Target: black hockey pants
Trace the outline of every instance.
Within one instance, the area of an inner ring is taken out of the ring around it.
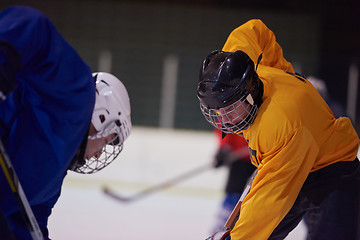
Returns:
[[[273,232],[269,239],[274,240],[284,239],[299,223],[303,218],[306,213],[307,216],[308,239],[315,240],[360,240],[360,164],[358,158],[353,161],[336,163],[309,174],[292,208]]]

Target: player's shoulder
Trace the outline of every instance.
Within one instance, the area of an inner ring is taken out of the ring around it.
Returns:
[[[28,6],[16,5],[17,6],[13,6],[9,7],[2,11],[2,13],[17,15],[21,16],[23,18],[47,18],[41,11],[32,7]]]
[[[265,25],[265,23],[260,19],[251,19],[246,22],[247,24],[260,25]]]
[[[35,29],[40,24],[47,25],[50,21],[48,17],[42,12],[39,10],[32,7],[26,6],[22,6],[18,5],[20,6],[12,6],[0,12],[0,16],[2,21],[11,21],[13,25],[14,24],[16,25],[33,26]]]
[[[266,26],[262,20],[260,19],[250,19],[242,24],[236,28],[231,32],[230,36],[238,34],[240,32],[253,31],[255,29],[261,28],[260,29],[265,27],[266,29]]]

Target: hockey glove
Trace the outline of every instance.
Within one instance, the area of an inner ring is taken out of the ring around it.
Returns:
[[[227,147],[221,147],[217,152],[214,159],[214,163],[213,164],[215,168],[218,168],[224,165],[229,165],[229,162],[231,158],[231,149]]]

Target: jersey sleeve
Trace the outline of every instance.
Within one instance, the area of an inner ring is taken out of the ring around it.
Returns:
[[[294,73],[292,65],[284,58],[282,49],[276,40],[274,33],[260,20],[256,19],[249,21],[232,31],[223,47],[223,51],[230,52],[240,50],[248,54],[255,64],[256,64],[259,57],[262,52],[263,55],[260,63],[263,65],[277,68],[286,71]]]
[[[292,133],[288,135],[284,142],[273,147],[273,149],[267,153],[262,158],[258,168],[258,173],[253,183],[251,190],[244,200],[241,209],[240,216],[235,226],[231,232],[231,239],[244,240],[249,240],[268,239],[272,232],[285,216],[293,205],[302,186],[310,172],[319,150],[310,132],[305,128],[298,128]]]

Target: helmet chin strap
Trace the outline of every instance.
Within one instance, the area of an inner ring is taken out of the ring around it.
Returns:
[[[258,58],[257,63],[255,68],[255,72],[256,71],[261,60],[263,55],[263,53],[261,53]]]
[[[86,147],[87,145],[88,137],[90,126],[89,126],[83,139],[79,148],[77,152],[73,158],[73,159],[69,165],[68,169],[73,171],[78,168],[84,165],[86,162],[84,158]]]

